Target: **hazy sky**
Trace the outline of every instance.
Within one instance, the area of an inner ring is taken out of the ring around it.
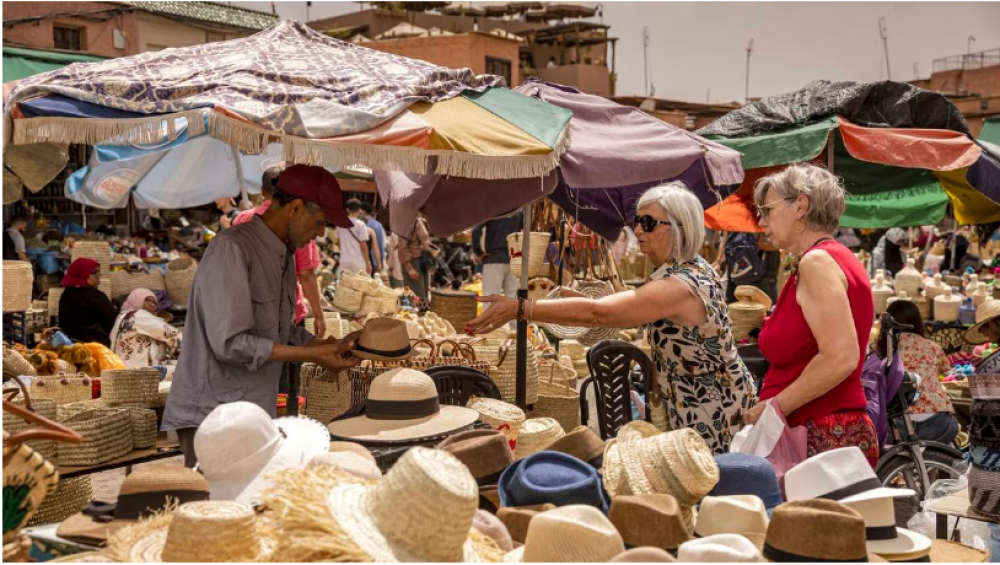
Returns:
[[[750,96],[765,96],[794,90],[815,79],[870,81],[887,78],[878,26],[879,17],[886,18],[891,73],[894,80],[913,80],[917,63],[921,79],[929,76],[933,59],[966,53],[968,36],[975,36],[972,51],[1000,48],[1000,2],[628,2],[604,1],[604,23],[611,26],[610,35],[619,38],[617,55],[618,95],[644,94],[643,26],[650,27],[649,76],[657,97],[698,102],[743,100],[747,43],[755,40],[750,69]],[[310,21],[359,10],[358,2],[313,1],[309,14]],[[277,11],[281,15],[306,20],[306,1],[276,2]],[[270,10],[270,2],[232,2],[250,8]]]

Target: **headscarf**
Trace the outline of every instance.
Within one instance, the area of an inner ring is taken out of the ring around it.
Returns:
[[[62,287],[66,288],[85,287],[89,287],[88,278],[96,271],[100,268],[100,263],[95,260],[88,258],[79,258],[71,263],[65,274],[62,283]]]
[[[885,236],[887,240],[898,246],[902,246],[906,242],[908,237],[906,232],[901,228],[892,228],[887,231]]]
[[[144,288],[139,288],[132,291],[129,295],[122,308],[122,313],[133,312],[143,309],[146,298],[151,297],[156,298],[153,292]]]

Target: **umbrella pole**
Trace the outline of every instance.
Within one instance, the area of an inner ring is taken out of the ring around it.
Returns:
[[[527,358],[527,320],[517,321],[517,350],[516,373],[516,404],[523,409],[527,407],[526,402]],[[530,248],[530,240],[532,221],[532,206],[530,202],[523,207],[523,230],[520,287],[517,294],[519,299],[527,299],[528,295],[529,254]]]

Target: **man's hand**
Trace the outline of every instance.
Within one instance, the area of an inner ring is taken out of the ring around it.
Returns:
[[[411,265],[407,265],[407,275],[410,280],[414,282],[419,282],[419,274],[417,270]]]
[[[365,270],[368,275],[371,275],[373,271],[372,266],[370,262],[366,262],[366,265]]]
[[[220,226],[224,229],[230,228],[232,224],[232,220],[227,216],[224,215],[220,217]]]
[[[329,344],[318,345],[310,348],[310,355],[315,363],[330,371],[337,371],[356,366],[362,362],[360,358],[354,356],[352,352],[357,342],[360,331],[349,335],[342,340]]]
[[[314,321],[314,335],[319,338],[323,338],[326,337],[326,327],[325,320],[323,316],[323,312],[314,313],[315,316]]]

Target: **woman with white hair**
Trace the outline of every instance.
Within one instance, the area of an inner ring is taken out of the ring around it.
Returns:
[[[860,378],[874,315],[874,305],[868,276],[863,266],[850,250],[835,240],[834,236],[845,208],[845,190],[837,177],[825,169],[811,165],[795,165],[760,180],[753,191],[761,225],[772,242],[800,258],[796,271],[786,282],[773,312],[766,321],[759,336],[759,346],[769,365],[761,391],[761,399],[776,404],[792,426],[806,426],[808,455],[848,446],[859,446],[873,466],[879,457],[876,430],[866,411],[866,398]],[[766,404],[762,402],[748,412],[747,418],[751,424],[758,419]]]
[[[466,333],[487,333],[514,319],[574,326],[627,328],[645,325],[671,426],[676,430],[687,426],[698,432],[715,453],[727,453],[733,435],[743,426],[743,416],[755,401],[756,393],[751,376],[737,353],[727,305],[715,271],[698,253],[704,241],[704,210],[696,196],[682,183],[675,182],[649,189],[639,200],[633,226],[640,249],[657,267],[649,282],[638,289],[624,291],[596,300],[580,297],[551,300],[522,300],[493,295],[479,299],[492,305],[466,326]]]

